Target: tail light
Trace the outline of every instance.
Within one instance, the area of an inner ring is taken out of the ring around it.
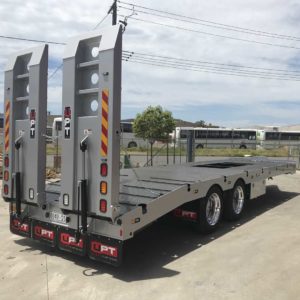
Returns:
[[[4,171],[4,180],[7,181],[9,180],[9,172],[8,171]]]
[[[102,163],[100,169],[100,173],[102,177],[106,177],[108,173],[108,168],[107,163]]]
[[[100,193],[104,195],[108,194],[107,193],[107,182],[103,181],[101,181],[100,184]]]
[[[7,184],[5,184],[3,190],[5,195],[7,195],[9,192],[9,188]]]
[[[68,194],[64,194],[63,197],[63,205],[68,206],[69,204],[69,195]]]
[[[34,199],[34,189],[33,188],[29,188],[29,199],[32,199],[30,200]]]
[[[7,169],[9,166],[9,158],[7,155],[4,160],[4,165]]]
[[[100,212],[105,213],[107,212],[107,201],[105,199],[101,199],[100,202]]]

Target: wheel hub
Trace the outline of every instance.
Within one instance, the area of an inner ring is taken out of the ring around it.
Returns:
[[[243,208],[245,198],[244,195],[244,191],[242,187],[241,186],[237,186],[234,191],[233,196],[233,209],[236,214],[240,214]]]
[[[212,226],[216,225],[219,220],[221,211],[221,201],[220,197],[217,193],[213,193],[209,196],[206,208],[206,218],[208,223]]]

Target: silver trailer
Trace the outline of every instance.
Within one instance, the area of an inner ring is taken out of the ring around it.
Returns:
[[[119,170],[120,160],[121,59],[122,55],[122,29],[117,25],[101,31],[85,34],[70,40],[65,49],[63,64],[63,110],[62,167],[61,182],[45,185],[47,94],[47,80],[48,46],[37,47],[13,55],[8,62],[5,73],[5,110],[3,198],[10,203],[10,229],[12,233],[33,239],[59,249],[82,255],[87,255],[93,259],[116,265],[121,264],[123,244],[126,240],[133,238],[135,234],[162,216],[169,214],[194,223],[196,229],[202,232],[210,232],[216,229],[222,216],[230,220],[238,219],[243,211],[245,201],[263,195],[266,191],[266,179],[277,175],[295,173],[295,164],[259,158],[234,159],[203,163]]]

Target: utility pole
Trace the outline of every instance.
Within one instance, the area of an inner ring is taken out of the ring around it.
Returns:
[[[109,10],[108,13],[109,15],[112,11],[112,25],[116,25],[117,23],[117,0],[114,0],[114,1]]]

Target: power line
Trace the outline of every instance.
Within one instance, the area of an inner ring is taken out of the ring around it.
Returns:
[[[59,70],[63,67],[63,63],[60,64],[60,65],[56,67],[56,69],[51,73],[52,74],[48,76],[48,81],[50,81],[58,71]]]
[[[97,29],[105,20],[108,16],[110,14],[106,14],[94,27],[93,30]]]
[[[290,81],[300,81],[300,78],[294,75],[288,75],[288,76],[281,74],[272,74],[247,71],[213,67],[205,67],[194,65],[175,62],[166,61],[154,59],[150,59],[139,57],[131,57],[129,60],[127,55],[123,56],[123,60],[127,62],[139,63],[142,64],[163,67],[186,70],[209,73],[224,75],[230,75],[244,77],[271,79]]]
[[[65,43],[53,41],[41,40],[35,39],[23,38],[19,37],[11,36],[0,35],[0,38],[15,40],[25,41],[32,42],[45,43],[59,45],[65,45]]]
[[[132,20],[143,22],[166,27],[185,31],[207,35],[215,37],[218,37],[225,38],[238,41],[247,42],[264,45],[278,47],[282,48],[286,48],[300,50],[300,47],[291,46],[279,44],[275,44],[266,42],[262,42],[254,40],[245,39],[229,36],[211,33],[183,27],[179,26],[166,24],[148,20],[136,18],[137,17],[131,17]],[[125,17],[124,15],[120,15],[120,16]]]
[[[221,67],[203,66],[204,65],[189,64],[180,62],[176,62],[160,60],[154,59],[156,60],[139,57],[133,57],[133,58],[129,60],[136,60],[148,62],[153,62],[161,64],[165,64],[184,67],[201,69],[212,70],[220,71],[233,72],[237,72],[241,74],[255,75],[273,77],[286,77],[292,79],[300,79],[300,75],[296,75],[283,73],[284,74],[276,73],[265,72],[249,71],[245,70]],[[122,57],[127,61],[129,61],[126,57]]]
[[[151,8],[123,1],[118,0],[118,2],[127,5],[132,8],[124,8],[126,9],[130,9],[134,8],[135,11],[146,14],[150,14],[155,15],[161,17],[173,19],[192,23],[210,27],[217,28],[225,30],[236,31],[251,34],[264,36],[281,39],[292,40],[300,41],[300,37],[293,36],[274,33],[246,28],[215,22],[206,20],[189,16],[179,14]],[[160,15],[143,11],[136,10],[136,7],[146,10],[160,13],[171,16],[171,17]],[[179,18],[181,19],[175,19],[174,17]],[[119,6],[123,8],[125,7]]]
[[[185,70],[189,70],[196,71],[195,68],[199,71],[198,69],[209,71],[211,73],[221,74],[222,71],[227,73],[222,75],[242,75],[261,76],[257,78],[265,78],[263,76],[268,76],[267,80],[268,79],[277,79],[282,78],[286,76],[285,80],[296,79],[298,75],[296,74],[287,74],[290,73],[300,73],[300,71],[294,70],[290,71],[288,70],[284,70],[268,68],[262,68],[256,67],[231,64],[225,64],[214,62],[198,61],[167,56],[156,55],[144,53],[133,52],[124,50],[123,53],[123,60],[128,61],[129,59],[133,62],[155,65],[156,66],[160,66],[178,68]],[[32,42],[42,42],[53,43],[59,45],[64,45],[65,43],[32,39],[15,37],[11,36],[0,36],[1,37]],[[58,71],[58,70],[62,68],[63,64],[60,64],[52,73],[48,78],[50,81]],[[257,72],[261,70],[274,72],[272,73],[268,72]],[[243,69],[253,69],[254,71],[241,70]],[[280,73],[273,73],[278,71]],[[103,22],[105,18],[101,20]],[[133,54],[135,56],[132,58]]]
[[[237,64],[229,64],[213,62],[194,60],[175,57],[165,56],[154,54],[147,53],[135,52],[124,50],[123,49],[123,54],[127,56],[129,58],[133,56],[151,57],[156,58],[160,58],[164,60],[172,60],[186,62],[191,62],[193,63],[207,65],[231,67],[236,68],[250,69],[267,71],[295,73],[300,73],[300,70],[287,70],[270,68],[266,68],[258,67],[248,66]]]
[[[162,63],[180,64],[181,65],[196,67],[207,68],[222,70],[236,71],[267,75],[282,76],[287,76],[291,77],[296,78],[300,76],[299,71],[294,72],[286,70],[273,69],[265,68],[258,68],[245,66],[241,65],[225,64],[214,63],[210,62],[193,60],[179,58],[167,56],[163,56],[150,54],[146,54],[135,52],[123,51],[123,57],[125,60],[140,59]]]
[[[223,66],[237,68],[245,68],[249,69],[260,70],[280,72],[284,72],[299,73],[300,71],[296,70],[292,70],[292,71],[276,69],[268,68],[264,68],[245,66],[241,65],[227,64],[218,63],[216,62],[198,61],[186,59],[172,57],[156,55],[144,53],[133,52],[127,51],[122,51],[125,55],[129,53],[132,55],[144,57],[148,57],[159,58],[163,59],[179,61],[179,64],[184,65],[188,67],[189,66],[190,67],[196,64],[200,66],[202,63],[203,68],[205,64],[210,65]],[[65,45],[65,43],[59,42],[42,40],[34,39],[24,38],[9,36],[0,36],[0,38],[7,38],[11,39],[18,40],[33,42],[47,43],[59,45]],[[58,71],[62,68],[63,64],[61,64],[49,75],[48,80],[51,80]],[[275,75],[286,75],[291,77],[293,75],[289,74],[272,74]],[[126,56],[124,60],[128,60],[128,56],[127,58]],[[156,60],[156,64],[161,62]],[[103,22],[104,20],[105,19],[100,20]],[[182,62],[185,62],[185,64],[182,64]],[[188,63],[190,62],[194,64],[192,64]],[[149,65],[149,60],[148,63]],[[263,73],[266,74],[268,73]]]
[[[128,62],[141,64],[146,65],[150,65],[165,68],[171,68],[176,69],[187,70],[205,73],[209,73],[221,75],[225,75],[241,77],[253,78],[260,79],[280,80],[283,81],[300,81],[300,80],[293,80],[286,78],[278,78],[268,77],[258,76],[242,75],[239,73],[235,73],[211,71],[206,70],[194,69],[186,68],[178,66],[172,66],[159,64],[148,62],[137,61],[133,60],[126,61]]]

